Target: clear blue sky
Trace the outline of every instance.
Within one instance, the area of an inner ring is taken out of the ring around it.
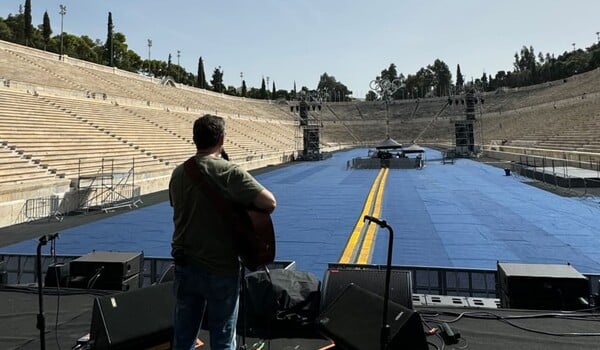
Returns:
[[[363,97],[369,91],[369,82],[391,63],[395,63],[399,73],[414,74],[419,68],[432,64],[437,57],[447,63],[455,79],[457,63],[467,79],[481,77],[482,73],[494,74],[499,70],[512,70],[513,56],[523,45],[532,46],[536,52],[560,54],[573,49],[572,42],[579,48],[588,47],[597,40],[596,32],[600,31],[600,0],[453,0],[381,0],[359,1],[327,0],[223,0],[219,1],[175,0],[32,0],[33,25],[40,25],[45,9],[49,13],[54,34],[60,33],[59,3],[67,6],[67,13],[64,19],[64,30],[75,35],[88,35],[93,39],[106,40],[107,14],[112,11],[115,30],[126,34],[128,46],[144,58],[148,57],[147,39],[152,39],[151,58],[166,60],[170,52],[173,56],[173,63],[177,62],[177,50],[181,51],[180,64],[196,75],[198,58],[203,57],[206,75],[210,77],[215,67],[222,66],[225,84],[239,86],[241,71],[248,86],[259,87],[263,76],[275,82],[277,89],[291,89],[295,80],[298,87],[316,88],[320,75],[326,72],[347,86],[358,97]],[[17,13],[19,4],[24,4],[25,0],[0,0],[0,16]]]

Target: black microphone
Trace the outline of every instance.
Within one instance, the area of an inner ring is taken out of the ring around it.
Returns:
[[[58,239],[59,237],[59,233],[57,232],[52,234],[47,235],[48,237],[48,241],[55,240],[53,239]]]
[[[387,226],[387,222],[385,220],[381,220],[372,216],[368,215],[365,215],[363,219],[363,221],[369,221],[374,222],[380,226],[382,227],[386,227]]]
[[[224,148],[222,149],[221,150],[221,158],[225,160],[229,161],[229,157]]]
[[[43,235],[39,238],[39,243],[41,243],[43,245],[47,244],[48,242],[58,238],[59,233],[55,233],[51,234]]]

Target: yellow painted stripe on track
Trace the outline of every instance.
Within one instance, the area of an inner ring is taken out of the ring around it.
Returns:
[[[377,188],[382,176],[386,170],[382,168],[379,172],[376,178],[373,183],[369,192],[362,211],[360,215],[349,239],[345,247],[341,257],[338,263],[349,263],[352,256],[361,234],[364,224],[363,217],[368,214],[372,205],[373,199]]]
[[[370,223],[366,234],[363,240],[360,253],[356,264],[365,264],[369,263],[372,251],[373,245],[378,227],[376,224]],[[381,213],[383,196],[384,190],[389,170],[390,169],[386,168],[383,176],[380,183],[372,213],[371,215],[379,219]]]

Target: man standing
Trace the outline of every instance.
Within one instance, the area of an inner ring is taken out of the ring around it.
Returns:
[[[195,120],[193,128],[193,139],[197,149],[194,160],[203,177],[204,182],[201,186],[185,169],[182,163],[172,173],[169,186],[169,194],[174,213],[174,230],[172,242],[172,254],[175,261],[175,271],[174,292],[176,299],[173,350],[189,350],[194,348],[195,341],[201,325],[205,309],[208,309],[206,322],[210,333],[210,348],[214,350],[235,350],[236,324],[237,319],[240,279],[240,266],[229,224],[210,197],[203,191],[202,186],[209,186],[228,200],[246,206],[251,206],[270,212],[276,208],[276,201],[272,193],[266,189],[246,171],[221,157],[225,134],[225,123],[222,118],[207,114]]]

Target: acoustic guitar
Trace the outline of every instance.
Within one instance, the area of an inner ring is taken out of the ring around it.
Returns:
[[[230,222],[235,246],[242,264],[251,271],[255,271],[259,268],[273,262],[275,257],[275,238],[272,220],[268,212],[255,208],[246,208],[233,203],[227,199],[213,187],[206,183],[204,176],[196,164],[194,157],[190,157],[184,164],[184,168],[187,174],[199,185],[202,190],[215,204],[217,209],[225,221]]]
[[[275,241],[273,225],[270,214],[264,211],[252,208],[245,208],[239,207],[233,210],[233,215],[231,216],[232,228],[235,244],[242,264],[251,271],[255,271],[259,268],[273,262],[275,257]]]

